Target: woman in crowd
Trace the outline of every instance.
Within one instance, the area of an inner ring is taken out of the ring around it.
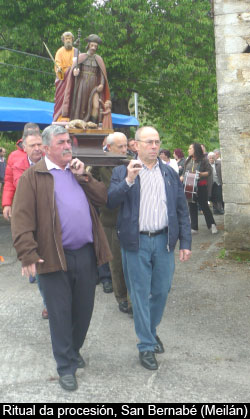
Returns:
[[[165,149],[161,149],[159,153],[159,156],[163,162],[163,163],[167,164],[171,167],[178,173],[179,173],[179,171],[177,163],[175,159],[171,159],[170,157],[171,155],[170,151]]]
[[[186,159],[185,160],[184,154],[180,148],[176,148],[174,151],[173,155],[175,159],[177,162],[179,170],[179,176],[182,176]]]
[[[197,171],[199,172],[199,178],[197,188],[197,202],[188,202],[191,221],[191,225],[192,233],[198,233],[198,203],[203,211],[208,229],[211,229],[212,234],[218,233],[213,216],[208,205],[208,191],[207,187],[208,183],[208,176],[212,173],[212,168],[204,154],[200,144],[194,142],[189,146],[188,153],[188,157],[185,163],[184,170],[184,174],[188,171],[194,173]],[[183,180],[183,176],[181,179]]]

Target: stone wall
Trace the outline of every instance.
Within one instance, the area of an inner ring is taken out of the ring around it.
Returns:
[[[222,157],[223,195],[225,206],[225,247],[229,250],[243,249],[250,250],[250,0],[214,0],[214,13],[217,79],[218,101],[218,113],[220,142]]]

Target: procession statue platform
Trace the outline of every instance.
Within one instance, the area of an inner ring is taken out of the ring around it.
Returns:
[[[115,131],[112,129],[102,129],[102,127],[92,128],[70,128],[70,121],[56,121],[51,124],[61,125],[65,127],[68,131],[72,140],[72,152],[74,159],[76,156],[79,160],[83,161],[86,166],[109,166],[116,167],[114,166],[125,164],[126,166],[129,162],[126,156],[116,154],[109,152],[103,151],[103,144],[106,137]]]

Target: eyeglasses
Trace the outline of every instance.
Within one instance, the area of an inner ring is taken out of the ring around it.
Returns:
[[[153,140],[149,139],[147,140],[137,140],[137,141],[146,143],[148,145],[152,146],[154,143],[156,146],[160,146],[161,145],[161,141],[159,140]]]

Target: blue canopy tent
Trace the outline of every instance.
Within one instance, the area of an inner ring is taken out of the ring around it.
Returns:
[[[51,124],[53,116],[54,103],[30,99],[22,98],[0,97],[0,131],[13,131],[22,130],[24,126],[27,122],[32,122],[37,123],[40,127],[42,129]],[[121,126],[138,126],[139,122],[135,117],[126,115],[112,113],[112,120],[114,128]]]

